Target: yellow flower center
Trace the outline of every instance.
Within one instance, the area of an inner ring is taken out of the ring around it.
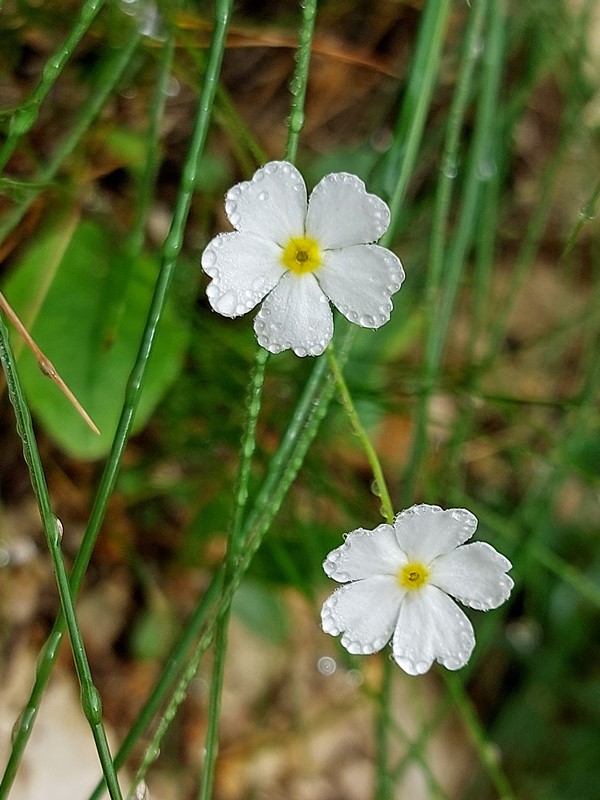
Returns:
[[[317,243],[313,238],[302,236],[291,238],[283,250],[281,258],[282,264],[289,270],[298,274],[304,274],[316,270],[321,264],[321,258],[319,248]]]
[[[397,576],[398,584],[403,588],[414,591],[421,589],[428,581],[430,573],[426,566],[419,562],[410,562],[404,566],[398,571]]]

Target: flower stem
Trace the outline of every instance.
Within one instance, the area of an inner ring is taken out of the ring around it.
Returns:
[[[185,627],[180,639],[174,647],[152,692],[124,739],[115,757],[115,764],[119,767],[124,763],[162,705],[166,697],[170,695],[167,707],[144,757],[146,767],[152,761],[170,721],[184,697],[188,685],[196,673],[200,658],[212,641],[217,617],[229,604],[263,539],[271,525],[301,466],[307,451],[329,406],[335,387],[325,359],[319,358],[316,363],[279,446],[269,465],[267,474],[244,524],[244,541],[248,543],[241,565],[229,584],[224,581],[224,565],[214,576]],[[338,360],[344,364],[356,331],[350,326],[339,339]],[[102,788],[100,784],[91,795],[90,800],[99,800]],[[143,778],[146,769],[139,769],[138,780]]]
[[[0,151],[0,172],[4,169],[14,151],[20,137],[29,131],[36,122],[40,106],[57,79],[80,41],[89,28],[105,1],[106,0],[87,0],[82,6],[78,16],[67,38],[46,64],[43,70],[41,79],[29,98],[16,109],[11,119],[8,134]]]
[[[162,260],[140,345],[126,388],[124,403],[111,449],[97,492],[88,524],[72,569],[70,580],[71,594],[75,596],[83,580],[117,477],[122,456],[126,446],[141,393],[157,328],[163,312],[183,239],[183,233],[197,177],[198,161],[206,140],[224,47],[232,0],[221,0],[217,5],[213,37],[193,133],[183,171],[182,179],[169,232],[163,247]],[[12,750],[0,787],[0,800],[4,800],[12,784],[23,752],[31,732],[41,699],[54,665],[65,626],[64,616],[60,614],[38,660],[35,682],[28,702],[20,718],[12,744]],[[132,57],[140,37],[136,28],[127,45],[110,63],[110,69],[103,72],[106,82],[82,110],[81,118],[44,172],[45,177],[52,176],[73,147],[114,86]],[[20,207],[20,213],[24,213],[26,207]]]
[[[356,435],[359,439],[369,462],[377,489],[377,493],[381,500],[381,514],[390,525],[394,519],[394,511],[389,492],[379,458],[360,420],[350,393],[334,352],[332,345],[329,345],[327,352],[330,367],[341,401],[350,423]]]
[[[227,555],[225,563],[225,588],[238,585],[244,570],[240,569],[239,558],[245,545],[243,522],[247,499],[252,456],[255,448],[257,419],[260,409],[262,385],[268,352],[259,347],[247,410],[246,429],[242,443],[242,450],[233,519],[229,534]],[[199,796],[199,800],[208,800],[212,797],[219,736],[221,699],[227,646],[227,633],[230,615],[230,605],[235,590],[233,589],[216,621],[215,642],[215,655],[211,680],[208,725],[205,744],[205,755]],[[299,136],[304,123],[304,106],[316,12],[317,0],[308,0],[304,3],[299,36],[299,44],[296,54],[296,68],[290,85],[291,101],[285,159],[291,162],[295,160]],[[198,662],[201,654],[197,653]]]
[[[296,52],[296,67],[290,83],[290,91],[291,97],[290,112],[288,120],[288,135],[284,158],[292,164],[296,158],[299,137],[304,124],[304,107],[308,78],[309,68],[317,6],[317,0],[304,0],[302,4],[302,17],[299,35],[299,43]]]
[[[4,239],[18,224],[44,188],[54,179],[60,168],[79,143],[92,122],[97,116],[133,58],[141,37],[137,27],[133,27],[128,33],[128,40],[112,54],[103,65],[100,73],[93,89],[71,125],[68,133],[58,145],[50,160],[40,170],[35,179],[35,189],[28,191],[26,196],[12,211],[5,215],[0,226],[0,242]]]
[[[102,706],[99,693],[94,684],[74,608],[73,597],[70,590],[68,577],[61,550],[62,525],[52,511],[48,490],[30,414],[23,392],[9,340],[9,334],[2,315],[0,312],[0,361],[5,372],[8,392],[15,412],[18,433],[22,440],[24,457],[29,470],[31,483],[38,503],[38,507],[53,565],[63,614],[69,634],[80,690],[81,705],[92,732],[111,799],[118,800],[122,798],[102,720]]]
[[[252,459],[256,445],[256,433],[258,417],[260,411],[266,364],[270,353],[260,346],[257,351],[255,368],[252,376],[247,405],[246,427],[242,441],[238,480],[234,503],[234,512],[229,532],[227,553],[224,568],[226,583],[234,574],[245,543],[243,521],[248,495],[248,488]],[[211,800],[218,747],[221,702],[227,646],[227,639],[230,611],[228,604],[216,621],[214,659],[210,691],[208,721],[205,743],[205,752],[199,796],[199,800]]]

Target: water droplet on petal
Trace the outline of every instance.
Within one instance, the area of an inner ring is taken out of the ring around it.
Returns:
[[[203,268],[209,267],[215,264],[217,259],[217,255],[212,248],[207,248],[204,252],[202,258],[202,264]]]
[[[214,299],[212,304],[216,311],[226,316],[235,316],[236,301],[236,297],[233,292],[226,292],[226,293]]]
[[[375,318],[371,315],[362,315],[359,319],[359,323],[362,327],[366,327],[370,328],[374,327],[375,323]]]
[[[265,201],[269,199],[269,195],[268,193],[263,191],[258,194],[258,199],[264,202]]]

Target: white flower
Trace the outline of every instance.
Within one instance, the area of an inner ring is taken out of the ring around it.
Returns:
[[[464,545],[477,528],[477,518],[465,509],[442,509],[438,506],[422,504],[414,506],[398,514],[392,525],[383,524],[372,530],[357,529],[348,534],[344,544],[331,552],[324,563],[324,569],[328,576],[346,585],[336,590],[324,603],[322,611],[322,627],[325,632],[335,636],[342,634],[341,642],[350,653],[368,654],[378,652],[392,639],[393,658],[410,675],[424,674],[436,660],[452,671],[467,664],[475,644],[474,633],[470,621],[449,595],[474,609],[487,610],[497,607],[507,599],[514,583],[506,573],[513,565],[487,543],[479,542]]]
[[[245,314],[265,299],[255,319],[254,326],[259,343],[274,354],[290,348],[299,356],[322,354],[333,336],[333,318],[328,299],[351,321],[367,328],[378,328],[389,320],[392,308],[391,295],[399,289],[404,278],[404,271],[398,257],[387,249],[372,243],[379,239],[389,226],[390,213],[386,204],[376,196],[367,193],[363,181],[345,172],[326,175],[314,189],[307,205],[307,191],[302,176],[294,166],[284,161],[273,161],[260,168],[250,180],[233,186],[226,195],[225,212],[236,231],[218,235],[207,246],[202,256],[202,268],[212,279],[207,288],[207,295],[214,310],[230,318]]]

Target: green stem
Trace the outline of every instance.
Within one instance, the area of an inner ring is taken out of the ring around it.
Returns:
[[[259,347],[257,351],[255,369],[252,377],[247,406],[247,419],[242,445],[237,489],[234,502],[234,513],[229,533],[227,554],[224,569],[226,582],[235,574],[236,566],[244,545],[243,519],[247,502],[252,459],[256,445],[256,433],[258,417],[261,405],[262,390],[269,352]],[[199,795],[200,800],[209,800],[212,795],[217,754],[220,723],[220,712],[226,655],[230,608],[226,607],[216,622],[215,653],[211,682],[207,733],[205,739],[205,753]]]
[[[80,687],[81,705],[92,731],[109,792],[112,800],[121,800],[121,794],[102,721],[102,706],[100,696],[94,684],[75,612],[67,574],[61,551],[62,525],[52,512],[48,490],[29,410],[22,389],[3,316],[0,312],[0,360],[5,373],[9,396],[15,412],[18,432],[22,440],[24,456],[28,467],[32,485],[38,504],[39,511],[51,556],[61,603],[62,612],[65,619]]]
[[[443,45],[447,19],[451,6],[450,0],[437,0],[426,3],[419,29],[419,35],[394,136],[394,144],[383,159],[382,168],[385,172],[385,176],[395,176],[389,204],[391,212],[392,223],[380,243],[385,246],[392,240],[400,219],[400,211],[421,142],[426,119],[430,107],[438,73],[438,68]]]
[[[210,116],[220,69],[232,0],[220,0],[216,5],[213,38],[192,138],[183,171],[182,180],[168,236],[164,244],[161,265],[138,353],[126,387],[123,407],[109,456],[99,485],[90,517],[71,575],[71,594],[75,596],[83,580],[117,477],[121,460],[131,429],[146,373],[156,331],[165,306],[175,266],[183,241],[183,233],[196,181],[199,157],[203,149],[209,128]],[[14,736],[10,758],[0,789],[0,800],[6,797],[31,731],[41,699],[56,659],[61,638],[64,631],[64,618],[60,615],[39,657],[36,678],[31,695]],[[134,50],[132,41],[127,49],[127,56],[120,54],[121,70],[128,62]]]
[[[256,427],[267,356],[259,350],[255,379],[252,386],[242,451],[233,523],[230,531],[225,570],[225,583],[234,585],[238,562],[244,543],[242,523],[247,499],[247,490],[252,458],[256,441]],[[215,656],[211,681],[208,726],[205,745],[205,754],[199,796],[199,800],[209,800],[212,795],[217,754],[220,723],[220,710],[226,657],[227,639],[232,591],[223,612],[217,617],[215,639]],[[299,37],[299,44],[296,54],[296,68],[290,84],[291,106],[288,124],[288,137],[284,158],[293,163],[296,156],[299,138],[304,122],[304,108],[317,4],[317,0],[308,0],[304,2]]]
[[[377,493],[381,500],[381,514],[390,525],[394,519],[394,510],[379,458],[361,422],[355,407],[347,385],[337,360],[332,346],[330,345],[327,352],[330,368],[337,386],[341,401],[350,423],[363,448],[369,462],[377,489]]]
[[[446,165],[457,162],[458,133],[463,123],[466,101],[473,74],[474,45],[479,33],[483,10],[489,7],[490,19],[489,41],[486,53],[481,94],[459,218],[449,247],[445,240],[450,198],[449,175],[442,172],[436,199],[433,239],[427,279],[426,294],[427,300],[425,361],[423,369],[423,391],[416,410],[413,440],[406,473],[405,490],[408,496],[413,496],[421,461],[427,446],[427,425],[430,399],[438,380],[444,345],[465,263],[465,257],[472,238],[481,189],[480,162],[491,157],[488,151],[500,78],[504,19],[501,13],[498,0],[489,3],[479,0],[472,9],[467,30],[460,78],[450,115],[445,152]]]
[[[487,739],[483,727],[458,675],[444,670],[443,675],[446,686],[459,711],[474,746],[495,788],[499,798],[503,800],[514,800],[515,796],[501,767],[493,748]]]
[[[254,555],[275,517],[301,466],[306,453],[331,402],[335,386],[328,373],[326,359],[320,358],[316,363],[295,410],[291,421],[269,466],[268,472],[244,525],[244,541],[248,542],[248,550],[244,554],[243,562],[235,577],[235,581],[241,581]],[[166,697],[171,693],[171,706],[162,719],[172,718],[178,704],[182,701],[188,683],[194,677],[200,657],[210,643],[215,620],[219,612],[228,605],[237,586],[233,583],[226,584],[224,565],[214,576],[171,653],[156,685],[127,734],[114,760],[118,769],[126,760],[162,705]],[[351,327],[341,337],[341,343],[338,347],[338,359],[341,364],[345,363],[355,332]],[[148,749],[155,753],[162,734],[159,729]],[[89,800],[99,800],[103,788],[99,784]],[[163,725],[161,720],[160,728],[164,731],[168,726],[168,721]],[[194,655],[189,653],[196,642]]]
[[[36,122],[40,106],[62,71],[80,41],[92,23],[105,0],[86,0],[83,5],[75,22],[67,38],[61,46],[46,63],[43,70],[41,79],[29,98],[15,110],[11,118],[7,137],[0,151],[0,173],[4,170],[18,142],[19,138],[30,130]]]
[[[127,249],[131,256],[138,255],[142,249],[144,242],[147,219],[154,195],[154,189],[160,161],[160,126],[163,116],[168,93],[168,85],[170,78],[175,48],[175,33],[170,33],[161,50],[158,62],[158,75],[152,99],[150,105],[150,122],[147,134],[148,147],[146,152],[144,169],[137,192],[137,206],[135,219],[129,236]]]
[[[51,160],[41,170],[35,180],[36,189],[28,192],[27,197],[6,215],[0,227],[0,242],[16,227],[39,194],[53,179],[64,162],[73,151],[88,128],[100,111],[129,64],[140,40],[141,35],[137,28],[133,28],[126,43],[115,52],[103,67],[100,75],[93,89],[70,128],[68,135],[59,145]]]
[[[477,35],[481,28],[484,10],[487,4],[479,0],[469,16],[463,49],[461,71],[450,111],[434,217],[434,236],[426,288],[428,329],[428,339],[425,372],[425,389],[418,408],[412,448],[404,475],[401,506],[408,505],[412,501],[420,463],[426,448],[426,426],[429,391],[434,376],[439,342],[442,335],[433,308],[440,280],[444,255],[443,245],[452,191],[452,179],[456,168],[459,138],[473,76]],[[403,138],[397,138],[396,153],[392,152],[397,158],[405,152],[409,154],[410,172],[404,161],[390,205],[396,220],[416,155],[437,74],[449,4],[432,2],[426,5],[411,75],[415,84],[402,107],[397,132],[404,132]],[[381,713],[376,727],[377,755],[375,800],[389,800],[393,793],[393,782],[389,776],[389,727],[386,723],[385,710],[389,706],[394,664],[386,659],[380,702]],[[417,117],[411,124],[413,113]],[[455,257],[455,265],[461,262]]]
[[[293,163],[296,159],[299,137],[304,125],[304,107],[312,45],[317,8],[317,0],[302,0],[302,17],[299,35],[299,42],[296,54],[296,67],[290,85],[291,102],[288,123],[288,135],[284,158]]]

